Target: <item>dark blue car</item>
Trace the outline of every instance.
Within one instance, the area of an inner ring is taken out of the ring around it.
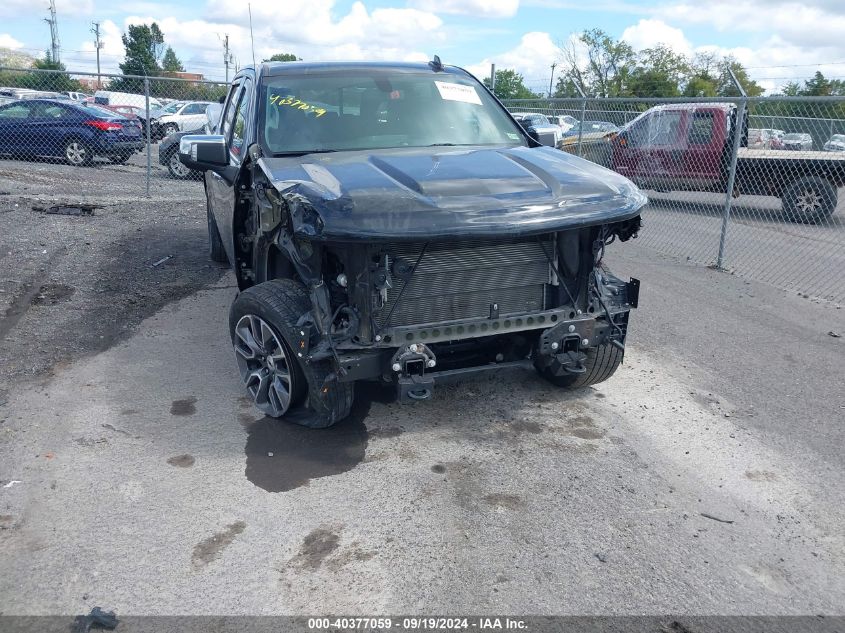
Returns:
[[[89,165],[97,155],[105,157],[116,163],[126,162],[134,153],[143,149],[144,142],[140,123],[103,108],[66,101],[47,99],[19,100],[0,106],[0,153],[20,157],[60,157],[70,165]]]

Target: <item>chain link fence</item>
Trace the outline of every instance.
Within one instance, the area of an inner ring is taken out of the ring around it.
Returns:
[[[845,184],[845,98],[604,99],[585,98],[506,101],[510,111],[543,117],[522,116],[523,125],[552,126],[538,130],[538,137],[562,150],[606,166],[636,181],[649,195],[641,241],[656,250],[760,280],[802,294],[836,302],[845,301],[845,208],[841,189]],[[80,168],[105,171],[109,186],[86,192],[87,197],[106,201],[120,192],[130,195],[166,195],[181,181],[191,188],[202,176],[182,166],[177,155],[180,134],[208,131],[210,119],[216,121],[227,85],[194,78],[132,76],[0,68],[0,170],[20,172],[20,178],[41,170],[43,178],[79,178]]]
[[[713,99],[569,99],[517,100],[504,103],[513,112],[543,114],[550,123],[562,126],[558,148],[600,164],[629,177],[646,191],[650,202],[643,215],[645,227],[641,239],[656,250],[754,278],[797,293],[836,302],[845,300],[845,205],[842,188],[845,184],[845,98],[749,98]]]
[[[202,181],[202,174],[188,169],[177,159],[178,141],[182,134],[208,132],[210,123],[219,115],[220,101],[226,95],[227,84],[174,77],[147,77],[25,69],[0,68],[0,160],[25,161],[34,169],[43,164],[63,164],[75,168],[112,170],[119,191],[139,191],[149,197],[152,191],[166,191],[168,180]],[[100,191],[99,196],[108,196],[108,191]]]

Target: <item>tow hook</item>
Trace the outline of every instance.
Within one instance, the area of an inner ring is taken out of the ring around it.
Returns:
[[[575,351],[566,351],[555,355],[552,365],[552,371],[557,375],[562,375],[563,373],[576,374],[582,374],[586,372],[586,368],[583,363],[586,359],[586,353]]]
[[[394,355],[391,361],[391,368],[397,375],[398,402],[405,404],[429,399],[433,396],[434,378],[426,374],[426,370],[436,367],[436,358],[432,351],[423,343],[414,343],[399,349]]]

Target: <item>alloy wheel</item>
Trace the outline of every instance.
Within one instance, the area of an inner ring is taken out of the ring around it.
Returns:
[[[294,391],[294,373],[290,364],[293,360],[289,357],[286,345],[269,324],[259,316],[248,314],[241,317],[236,326],[234,348],[239,369],[245,386],[252,397],[257,408],[273,417],[280,417],[289,409]]]
[[[822,205],[822,201],[821,197],[817,191],[810,189],[806,189],[797,197],[796,204],[799,211],[806,217],[811,217],[821,209]]]
[[[191,170],[180,161],[178,153],[174,152],[169,158],[168,165],[173,175],[178,178],[187,178]]]
[[[87,149],[81,142],[73,140],[69,142],[66,147],[65,154],[68,161],[69,162],[74,165],[80,165],[86,162],[88,155]]]

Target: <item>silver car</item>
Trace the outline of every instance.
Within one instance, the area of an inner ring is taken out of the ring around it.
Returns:
[[[807,133],[789,133],[784,135],[781,140],[784,150],[809,151],[813,149],[813,140],[811,135]]]
[[[841,152],[845,152],[845,135],[841,134],[835,134],[824,144],[823,149],[826,151]]]

